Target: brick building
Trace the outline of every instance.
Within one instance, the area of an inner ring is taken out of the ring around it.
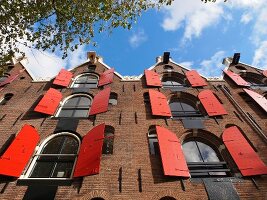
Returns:
[[[267,124],[267,72],[239,62],[239,55],[235,54],[234,58],[225,58],[223,62],[226,66],[222,78],[206,78],[199,75],[196,71],[187,69],[171,60],[167,51],[157,59],[155,64],[138,77],[124,77],[105,64],[94,52],[89,52],[88,61],[69,71],[62,69],[56,77],[48,81],[38,81],[33,79],[30,71],[19,62],[8,67],[8,71],[0,80],[1,93],[0,140],[0,199],[91,199],[95,200],[110,199],[140,199],[163,200],[188,199],[267,199],[267,134],[266,130]]]

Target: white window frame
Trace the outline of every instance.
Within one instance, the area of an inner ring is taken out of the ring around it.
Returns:
[[[77,88],[75,87],[74,86],[74,85],[77,79],[81,77],[81,76],[92,75],[96,77],[97,79],[97,85],[99,80],[99,75],[98,75],[94,73],[83,73],[78,75],[73,79],[73,80],[70,87],[71,88]]]

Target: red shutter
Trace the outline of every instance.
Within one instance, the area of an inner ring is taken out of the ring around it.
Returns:
[[[0,162],[0,174],[2,175],[15,177],[19,177],[30,159],[39,140],[39,135],[36,130],[32,126],[28,125],[24,125],[23,127],[14,140],[2,156],[1,155]]]
[[[264,70],[263,73],[264,76],[267,77],[267,70]]]
[[[73,177],[78,177],[91,175],[96,174],[98,174],[100,170],[100,163],[102,152],[102,150],[104,135],[105,124],[104,123],[95,127],[88,132],[83,138],[78,157]]]
[[[99,79],[98,86],[101,86],[106,85],[113,82],[114,70],[114,68],[112,68],[106,71],[101,74]]]
[[[190,177],[189,171],[187,165],[185,158],[183,154],[180,142],[176,135],[167,129],[156,125],[156,129],[158,140],[162,163],[164,172],[164,175],[173,176],[186,177]]]
[[[20,74],[17,74],[9,76],[6,80],[1,83],[0,82],[0,87],[5,86],[5,85],[10,83],[14,81],[19,75]]]
[[[263,96],[251,90],[247,89],[242,89],[252,98],[253,98],[256,103],[267,112],[267,99]]]
[[[211,90],[204,90],[199,93],[198,97],[200,100],[202,104],[207,112],[209,116],[214,116],[223,115],[227,114],[227,113],[225,109],[221,103],[218,100]]]
[[[101,91],[96,95],[95,96],[93,100],[92,105],[90,109],[89,115],[93,115],[101,113],[108,111],[109,98],[110,96],[111,88],[108,87]]]
[[[207,84],[205,80],[200,76],[196,70],[190,70],[192,71],[187,71],[186,74],[186,76],[192,87],[207,86]]]
[[[222,137],[227,148],[243,176],[250,176],[267,174],[267,168],[263,162],[244,137],[240,131],[236,126],[233,126],[224,130]]]
[[[239,86],[250,86],[250,83],[247,82],[241,77],[237,74],[235,74],[235,73],[228,70],[224,70],[224,73],[228,76]]]
[[[162,85],[161,81],[158,74],[155,72],[150,70],[146,70],[144,71],[146,80],[147,86],[156,86],[161,87]]]
[[[72,77],[73,77],[73,74],[67,70],[63,69],[61,69],[61,70],[56,77],[53,82],[53,84],[62,86],[66,87],[68,86],[70,82]]]
[[[161,116],[165,116],[170,117],[171,115],[171,113],[170,108],[168,104],[167,99],[163,93],[156,91],[152,89],[149,89],[149,95],[152,112],[152,115]]]
[[[34,111],[46,114],[53,115],[55,112],[62,98],[62,94],[58,91],[56,89],[50,88],[35,108]]]

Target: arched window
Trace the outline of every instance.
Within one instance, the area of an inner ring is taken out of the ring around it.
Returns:
[[[170,76],[163,76],[162,81],[161,79],[162,85],[162,87],[165,88],[177,88],[184,87],[187,85],[185,84],[184,84],[183,80],[179,79],[178,77]]]
[[[173,197],[167,196],[160,198],[160,200],[177,200]]]
[[[117,101],[118,95],[116,93],[112,92],[110,94],[109,101],[109,105],[117,105]]]
[[[105,126],[104,137],[103,145],[102,150],[102,154],[113,154],[113,150],[114,134],[115,130],[114,129],[112,126]]]
[[[26,174],[26,177],[31,178],[71,178],[73,173],[74,167],[77,158],[77,154],[79,150],[80,145],[80,141],[79,137],[71,133],[67,132],[64,132],[52,135],[45,140],[40,146],[40,147],[34,156],[31,165],[30,165]]]
[[[207,176],[227,176],[226,172],[230,171],[226,168],[226,163],[222,161],[219,154],[213,149],[216,149],[212,147],[207,142],[202,139],[198,138],[190,138],[190,139],[184,142],[182,146],[183,151],[192,177]]]
[[[98,80],[98,76],[96,74],[88,73],[84,73],[86,74],[82,74],[76,77],[72,85],[72,88],[97,88]]]
[[[0,101],[0,105],[4,105],[15,95],[11,93],[8,93],[6,94],[5,95]]]
[[[89,113],[89,110],[91,106],[92,100],[90,96],[85,94],[76,94],[64,100],[62,106],[60,107],[56,116],[59,117],[88,117]]]
[[[159,146],[157,137],[156,130],[155,126],[150,126],[149,130],[148,131],[148,139],[149,145],[150,155],[160,155]]]
[[[183,117],[202,116],[202,115],[198,109],[194,106],[193,105],[192,103],[185,99],[181,99],[177,97],[172,97],[169,103],[169,104],[172,114],[173,117]]]

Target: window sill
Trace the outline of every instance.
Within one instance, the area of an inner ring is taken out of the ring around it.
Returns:
[[[68,186],[72,185],[73,179],[67,178],[63,179],[57,178],[59,179],[53,178],[44,178],[46,179],[40,178],[21,178],[17,180],[17,185],[25,186],[34,185],[46,185],[63,186]]]

